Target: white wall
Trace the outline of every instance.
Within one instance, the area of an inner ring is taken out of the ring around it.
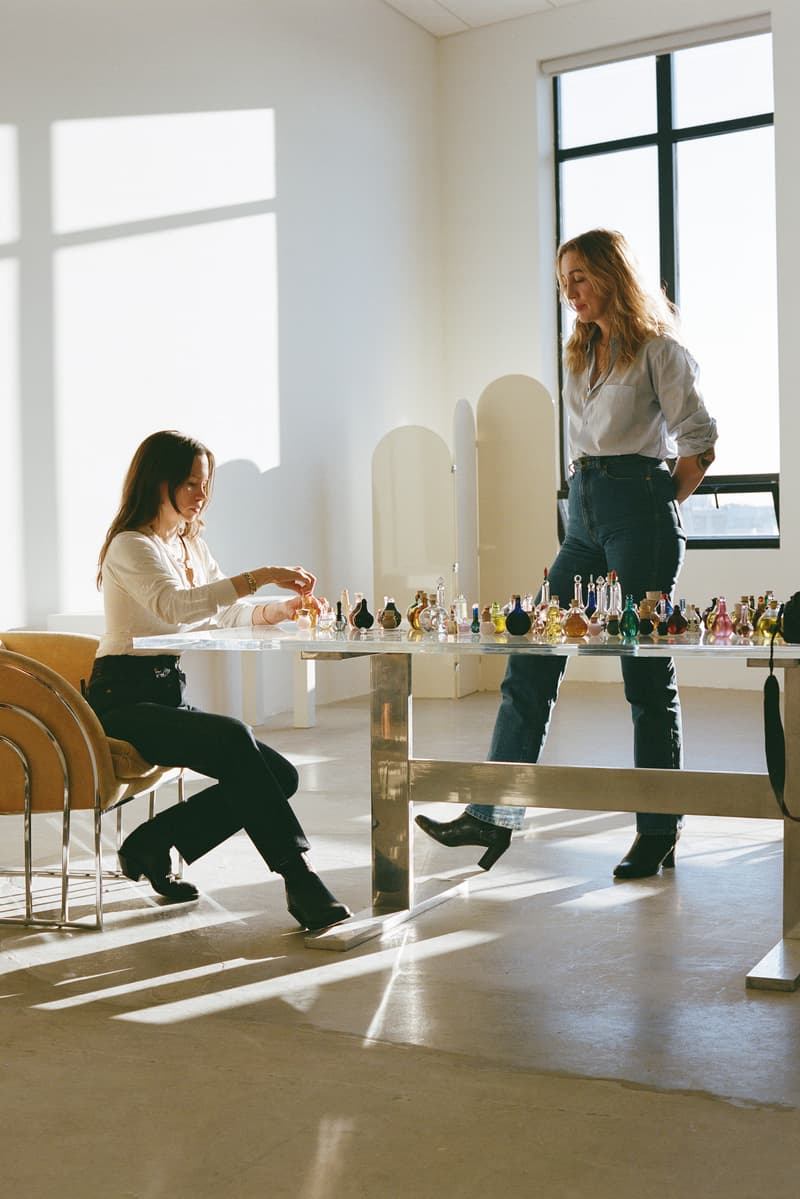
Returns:
[[[445,389],[475,399],[496,376],[506,373],[530,374],[555,391],[556,357],[553,267],[554,232],[551,85],[537,70],[540,60],[636,39],[754,15],[766,6],[741,0],[676,0],[668,6],[655,0],[597,0],[451,37],[443,41],[442,64],[446,304]],[[679,592],[699,601],[720,593],[734,596],[772,586],[778,594],[789,594],[800,586],[800,477],[793,464],[800,441],[800,405],[796,404],[795,330],[800,302],[795,282],[800,260],[796,197],[800,174],[800,82],[795,65],[800,39],[800,14],[796,0],[772,0],[774,44],[782,474],[781,479],[782,549],[689,553],[681,578]],[[717,246],[709,229],[709,250],[718,268],[709,274],[709,301],[720,286],[735,294],[736,246]],[[712,680],[707,665],[681,665],[682,681],[731,686],[733,675],[727,666]],[[742,667],[734,685],[761,685],[761,674]],[[542,563],[529,564],[530,579],[519,578],[518,591],[536,585]],[[733,314],[732,352],[746,339],[747,331],[737,329]],[[599,677],[594,664],[581,663],[574,676]],[[714,396],[706,397],[713,413]]]
[[[216,496],[209,514],[209,539],[224,569],[232,571],[265,562],[302,562],[318,573],[320,594],[372,589],[370,455],[381,438],[398,424],[423,423],[448,434],[452,407],[442,396],[437,89],[438,42],[385,4],[363,0],[2,0],[0,23],[0,199],[19,194],[20,233],[0,226],[0,347],[17,360],[1,367],[3,543],[13,554],[0,590],[0,626],[43,623],[47,613],[100,606],[91,579],[99,543],[116,506],[123,471],[140,437],[157,427],[176,425],[222,449]],[[248,126],[249,152],[264,159],[260,180],[229,187],[237,148],[209,135],[158,160],[148,130],[164,131],[157,119],[136,143],[129,117],[244,113],[273,115]],[[317,671],[320,700],[365,690],[366,670],[360,662]],[[290,665],[270,656],[270,711],[286,706]],[[106,130],[108,147],[137,143],[125,161],[114,161],[94,136]],[[64,192],[86,184],[70,231]],[[90,147],[52,155],[65,129]],[[278,411],[266,418],[275,390]],[[274,153],[267,133],[274,119]]]

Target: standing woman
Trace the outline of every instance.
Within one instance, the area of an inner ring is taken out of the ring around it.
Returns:
[[[298,772],[283,756],[255,738],[252,728],[233,718],[203,712],[184,703],[184,678],[177,655],[134,650],[133,638],[209,627],[272,624],[289,618],[313,589],[315,577],[301,567],[261,567],[226,578],[212,557],[202,537],[202,516],[211,494],[215,457],[202,443],[170,430],[150,435],[136,450],[125,479],[120,507],[110,527],[99,557],[98,584],[103,590],[106,624],[87,693],[107,735],[131,742],[146,760],[156,765],[188,767],[217,782],[138,827],[126,839],[118,852],[121,869],[131,880],[146,876],[156,892],[175,902],[197,899],[197,888],[171,874],[171,847],[190,864],[243,827],[270,869],[284,876],[289,913],[304,927],[316,930],[349,917],[349,908],[338,902],[307,862],[308,841],[288,801],[298,787]],[[239,601],[271,583],[297,594],[285,600],[253,606]]]
[[[692,494],[713,461],[716,429],[697,388],[698,366],[676,336],[674,313],[664,296],[646,293],[629,246],[620,233],[597,228],[562,244],[556,256],[560,292],[577,317],[564,351],[563,399],[567,414],[570,455],[569,519],[565,539],[549,572],[551,595],[571,596],[574,576],[606,575],[615,569],[625,592],[637,600],[655,589],[672,597],[684,555],[685,541],[678,505]],[[538,761],[567,661],[564,656],[510,655],[500,701],[488,760],[533,763]],[[622,657],[621,664],[625,695],[632,708],[635,767],[680,769],[682,762],[680,703],[673,659]],[[458,819],[443,824],[418,815],[417,824],[443,845],[482,845],[487,851],[480,863],[488,870],[509,845],[512,830],[521,828],[525,808],[470,805]],[[613,874],[622,879],[648,876],[673,863],[682,817],[672,814],[637,813],[637,837]],[[677,459],[671,474],[665,460]]]

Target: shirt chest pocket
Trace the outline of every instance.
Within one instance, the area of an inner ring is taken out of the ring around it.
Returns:
[[[605,423],[612,420],[614,424],[620,424],[624,427],[628,418],[633,417],[636,411],[636,400],[637,392],[635,386],[627,384],[605,383],[587,403],[587,414],[591,417],[599,418]]]

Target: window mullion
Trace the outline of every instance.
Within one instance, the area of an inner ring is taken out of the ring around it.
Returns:
[[[660,263],[661,279],[669,298],[675,303],[679,302],[675,152],[673,133],[673,110],[672,55],[659,55],[656,60],[658,159],[659,193]]]

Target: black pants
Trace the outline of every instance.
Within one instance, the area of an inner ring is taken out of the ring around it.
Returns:
[[[276,870],[310,848],[304,833],[288,801],[298,788],[298,773],[292,764],[272,748],[256,740],[251,727],[234,718],[206,713],[184,704],[185,677],[179,667],[179,659],[173,655],[151,656],[120,655],[97,658],[88,688],[88,700],[98,716],[107,735],[131,742],[146,760],[158,766],[181,766],[218,780],[213,785],[157,815],[147,826],[155,835],[159,830],[189,864],[243,828],[269,867]]]

